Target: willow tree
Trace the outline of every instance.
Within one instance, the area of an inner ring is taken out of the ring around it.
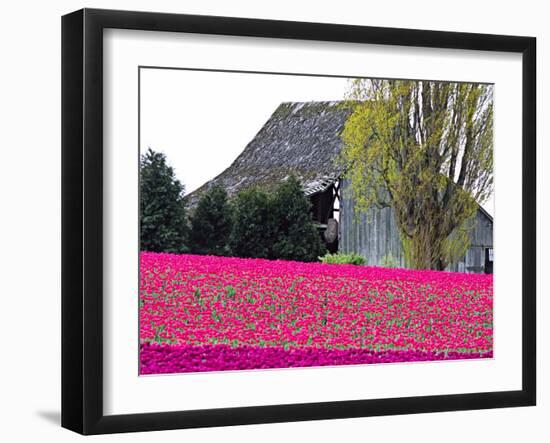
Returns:
[[[449,262],[464,254],[469,246],[468,227],[476,213],[478,203],[483,203],[491,195],[493,186],[493,86],[482,84],[395,80],[378,80],[356,79],[351,82],[348,93],[349,103],[353,108],[342,133],[344,143],[342,158],[351,184],[350,188],[359,209],[365,211],[374,206],[393,206],[407,264],[416,269],[444,269]]]

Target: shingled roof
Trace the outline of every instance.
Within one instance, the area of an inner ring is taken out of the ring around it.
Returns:
[[[186,201],[189,206],[194,206],[203,192],[216,184],[223,186],[231,197],[241,190],[255,186],[270,190],[293,173],[301,181],[306,195],[312,195],[325,190],[341,176],[342,170],[337,161],[342,145],[340,135],[346,120],[351,111],[350,107],[343,106],[341,102],[287,102],[280,104],[252,141],[248,143],[244,150],[226,170],[187,196]]]

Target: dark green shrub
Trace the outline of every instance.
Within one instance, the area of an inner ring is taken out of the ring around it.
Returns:
[[[272,256],[272,250],[274,239],[274,233],[273,222],[271,214],[272,205],[269,197],[264,191],[255,188],[247,190],[241,191],[233,202],[234,210],[233,226],[230,244],[233,255],[240,257],[269,258]]]
[[[321,239],[316,225],[312,218],[310,211],[311,202],[304,194],[300,183],[294,176],[290,177],[278,187],[274,196],[272,213],[275,232],[273,248],[273,258],[289,260],[306,261],[315,261],[326,252],[326,248]]]
[[[140,249],[144,251],[181,253],[187,251],[186,238],[188,231],[185,208],[183,201],[184,187],[176,178],[173,169],[167,163],[165,155],[149,149],[140,159]]]
[[[214,255],[230,255],[230,250],[229,243],[232,225],[232,212],[225,189],[220,186],[213,186],[200,197],[196,207],[190,217],[190,223],[191,225],[189,237],[190,248],[192,253]]]

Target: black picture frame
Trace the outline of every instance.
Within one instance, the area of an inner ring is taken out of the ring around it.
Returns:
[[[536,38],[525,37],[401,29],[173,14],[83,9],[64,16],[62,20],[62,426],[82,434],[95,434],[310,420],[494,408],[536,405],[536,93]],[[391,45],[431,48],[444,48],[517,53],[522,54],[522,159],[523,208],[522,216],[522,389],[514,391],[467,393],[462,394],[279,405],[116,415],[105,415],[103,411],[103,300],[102,296],[103,240],[103,143],[103,30],[108,28],[192,33]]]

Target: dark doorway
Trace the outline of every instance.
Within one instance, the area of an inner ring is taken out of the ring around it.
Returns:
[[[485,248],[485,261],[484,272],[487,274],[493,274],[493,248]]]
[[[311,204],[311,212],[313,220],[317,222],[320,236],[324,243],[330,253],[336,253],[338,250],[338,222],[334,214],[340,210],[334,206],[336,199],[339,199],[339,190],[338,183],[329,186],[325,191],[310,196]]]

